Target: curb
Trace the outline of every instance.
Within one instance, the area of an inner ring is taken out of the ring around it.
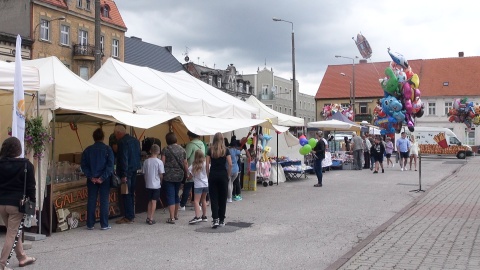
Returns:
[[[381,233],[392,224],[400,217],[411,208],[413,207],[431,191],[441,184],[446,181],[451,177],[456,175],[464,166],[468,164],[468,160],[462,165],[456,169],[449,175],[441,179],[438,183],[434,184],[431,188],[427,190],[421,195],[414,199],[413,201],[403,208],[396,214],[391,218],[377,228],[369,235],[355,246],[348,252],[342,256],[326,268],[324,270],[337,270],[350,260],[351,258],[365,247]]]

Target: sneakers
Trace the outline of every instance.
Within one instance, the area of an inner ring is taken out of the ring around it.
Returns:
[[[179,211],[185,211],[185,206],[181,207],[179,207]]]
[[[101,230],[108,230],[112,228],[111,226],[109,226],[101,228]]]
[[[94,230],[94,227],[87,227],[87,230]]]
[[[202,221],[203,220],[199,217],[194,217],[193,219],[189,221],[189,224],[195,224]]]
[[[379,172],[375,170],[373,173],[376,174]]]
[[[116,221],[116,224],[130,224],[134,223],[134,220],[130,220],[124,217]]]
[[[242,199],[243,198],[239,195],[233,197],[233,201],[241,201]]]
[[[395,166],[392,162],[392,168],[396,167]]]
[[[233,202],[232,199],[227,199],[227,203],[232,203]]]
[[[224,227],[225,225],[224,219],[223,221],[222,219],[219,223],[219,227]]]
[[[215,229],[220,225],[219,220],[220,219],[214,219],[212,223],[212,228]]]
[[[404,171],[403,167],[401,167],[401,171]]]
[[[202,216],[201,219],[202,222],[207,222],[208,220],[209,219],[205,216]]]
[[[384,173],[384,169],[382,169],[382,173]]]

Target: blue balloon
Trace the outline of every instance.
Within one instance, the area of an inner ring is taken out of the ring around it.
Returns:
[[[308,140],[305,138],[301,138],[299,141],[300,145],[303,146],[307,144],[308,144]]]

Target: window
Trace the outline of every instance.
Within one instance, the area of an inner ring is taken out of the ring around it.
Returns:
[[[100,36],[100,45],[102,54],[104,54],[104,36]]]
[[[49,41],[50,39],[50,23],[48,20],[42,19],[41,18],[40,27],[40,39],[43,40]]]
[[[70,36],[69,38],[70,32],[70,27],[66,25],[61,25],[60,36],[60,44],[69,46],[70,44]]]
[[[268,85],[264,85],[266,84],[262,85],[262,95],[268,95],[268,89],[269,85],[267,84]]]
[[[436,115],[436,104],[434,103],[430,103],[429,101],[428,105],[428,109],[429,115]]]
[[[467,136],[466,140],[466,144],[469,145],[475,145],[475,128],[468,129],[467,127],[466,132]]]
[[[222,83],[221,78],[217,78],[217,84],[218,88],[221,88],[222,87]]]
[[[82,8],[83,4],[83,0],[77,0],[77,6],[78,8]]]
[[[211,85],[213,84],[213,76],[209,75],[208,78],[208,84]]]
[[[304,109],[302,107],[302,101],[300,101],[299,104],[300,109]]]
[[[273,108],[273,105],[269,104],[266,104],[267,107],[271,109]]]
[[[110,9],[108,5],[105,5],[102,9],[102,16],[105,17],[109,18],[110,17],[109,14]]]
[[[359,104],[359,113],[362,114],[367,114],[367,103],[363,102],[362,102],[360,103]]]
[[[90,6],[91,1],[90,0],[86,0],[86,5],[85,9],[88,10],[92,9],[91,8],[91,4]]]
[[[115,39],[113,39],[112,42],[112,55],[113,57],[117,57],[118,59],[119,55],[119,40]],[[212,85],[212,76],[209,76],[209,84]]]
[[[83,46],[87,46],[88,44],[88,32],[84,30],[79,30],[79,34],[78,43]]]
[[[88,67],[80,67],[79,74],[79,75],[82,79],[87,80],[89,79],[89,71]]]
[[[445,102],[445,115],[448,115],[449,110],[453,108],[453,102]]]
[[[289,111],[289,115],[292,115],[292,109],[290,107]]]

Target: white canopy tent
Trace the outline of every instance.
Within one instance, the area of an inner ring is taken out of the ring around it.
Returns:
[[[289,127],[305,126],[304,119],[297,117],[284,114],[276,111],[270,108],[260,101],[253,95],[246,100],[246,103],[260,109],[259,115],[259,119],[271,119],[273,125],[277,125]]]
[[[361,127],[359,125],[353,124],[348,123],[337,120],[326,120],[322,121],[312,122],[307,123],[307,127],[317,128],[322,129],[334,131],[338,131],[357,130]]]
[[[234,129],[256,125],[266,121],[258,118],[259,110],[234,97],[223,92],[195,78],[183,71],[172,73],[165,73],[146,67],[142,67],[124,63],[111,58],[106,61],[102,67],[89,81],[98,86],[110,88],[121,94],[127,94],[132,97],[133,107],[136,113],[140,115],[156,115],[160,113],[172,114],[180,117],[186,127],[191,131],[199,135],[211,135],[220,131],[229,131]]]
[[[8,63],[0,60],[0,90],[13,91],[14,86],[15,63]],[[39,91],[39,77],[38,70],[33,67],[22,67],[23,82],[24,90],[28,92],[35,91]],[[12,93],[5,92],[1,94],[6,94],[11,95]]]

